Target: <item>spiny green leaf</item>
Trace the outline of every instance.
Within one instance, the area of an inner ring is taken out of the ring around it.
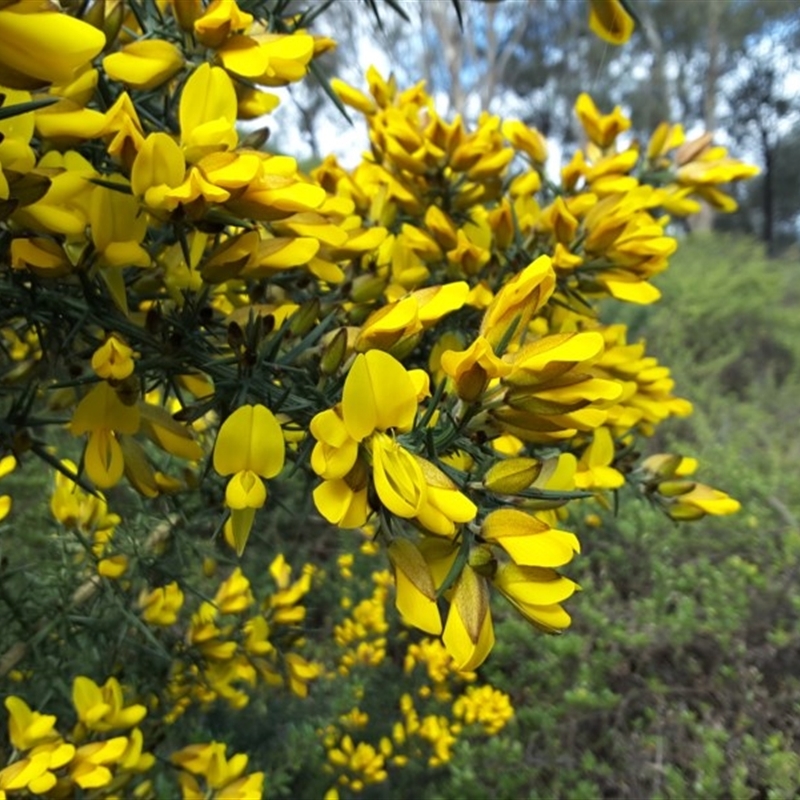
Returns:
[[[54,97],[46,97],[12,105],[0,107],[0,121],[6,119],[28,113],[51,105],[59,101],[62,98]]]
[[[342,102],[333,90],[327,77],[322,72],[316,62],[312,61],[309,67],[310,71],[319,82],[321,87],[347,121],[353,126],[353,121],[347,112]]]
[[[459,27],[463,33],[464,28],[463,23],[463,13],[460,4],[460,0],[451,0],[453,6],[455,10],[457,16]]]

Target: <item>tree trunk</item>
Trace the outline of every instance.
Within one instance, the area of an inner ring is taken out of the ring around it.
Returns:
[[[717,95],[719,77],[720,39],[720,20],[725,5],[724,0],[713,0],[707,3],[708,13],[707,44],[708,57],[707,70],[704,82],[703,109],[704,122],[706,131],[713,133],[716,126],[716,117]],[[710,231],[713,226],[714,213],[712,208],[704,202],[700,211],[694,218],[693,231]]]
[[[774,178],[775,157],[777,146],[770,146],[766,132],[762,130],[762,139],[764,154],[764,177],[762,207],[764,220],[763,231],[763,239],[766,244],[768,258],[772,258],[777,255],[774,228]]]
[[[647,2],[637,8],[640,17],[642,29],[653,57],[652,76],[652,88],[657,100],[657,108],[667,110],[661,113],[661,118],[647,120],[649,127],[654,129],[663,119],[670,120],[673,109],[676,93],[665,67],[665,55],[663,41],[651,8]]]

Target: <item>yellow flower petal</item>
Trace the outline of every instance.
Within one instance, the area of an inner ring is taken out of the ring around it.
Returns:
[[[443,641],[448,652],[452,656],[459,671],[472,671],[485,660],[494,645],[494,633],[490,608],[488,588],[484,579],[477,575],[471,567],[466,566],[456,584],[454,593],[443,634]]]
[[[226,150],[234,148],[238,139],[235,129],[237,106],[236,94],[231,79],[223,69],[211,66],[206,61],[194,71],[185,84],[179,106],[179,117],[182,142],[187,151],[187,159],[193,162],[209,152],[216,150]]]
[[[427,497],[426,485],[422,471],[415,457],[385,434],[376,433],[372,439],[373,477],[376,491],[383,505],[396,515],[405,518],[414,518],[420,511]]]
[[[349,372],[343,389],[342,412],[345,426],[353,439],[360,441],[377,429],[384,431],[394,427],[404,432],[412,427],[417,407],[416,390],[405,368],[389,354],[375,350],[357,356]]]
[[[616,45],[621,45],[629,40],[635,27],[634,19],[628,14],[620,0],[590,0],[590,14],[589,21],[590,29],[603,40]]]
[[[396,606],[406,621],[418,628],[433,635],[440,635],[442,631],[442,623],[436,600],[436,592],[431,572],[420,551],[409,540],[397,538],[389,545],[388,553],[395,570],[396,596]]]
[[[266,488],[261,478],[252,471],[237,472],[229,481],[226,490],[226,503],[231,509],[260,508],[266,503],[267,493]]]
[[[239,408],[225,420],[219,431],[214,451],[213,462],[215,470],[222,476],[249,470],[264,478],[274,477],[282,470],[285,456],[285,444],[281,428],[271,411],[262,405],[244,405]]]
[[[88,476],[97,487],[103,489],[112,487],[120,481],[124,472],[124,456],[120,445],[113,432],[106,429],[100,429],[90,433],[84,456],[84,465]]]
[[[25,1],[5,6],[0,12],[0,41],[4,44],[0,50],[0,83],[15,88],[31,88],[48,83],[65,83],[71,79],[75,71],[89,62],[102,50],[106,42],[104,34],[89,24],[61,13],[38,12],[38,4]]]
[[[174,45],[168,41],[156,39],[143,39],[124,46],[121,51],[112,54],[103,58],[103,69],[112,80],[122,82],[136,89],[147,90],[154,88],[167,81],[181,69],[184,63],[181,51]]]

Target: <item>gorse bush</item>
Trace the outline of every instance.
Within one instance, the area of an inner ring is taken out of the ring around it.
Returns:
[[[679,125],[661,124],[644,148],[623,139],[631,124],[619,108],[603,115],[586,93],[574,105],[587,139],[553,182],[542,135],[521,122],[482,114],[475,124],[441,118],[422,84],[405,89],[369,68],[364,91],[333,79],[327,89],[338,104],[362,115],[372,148],[352,170],[328,157],[307,176],[291,156],[267,152],[265,131],[243,135],[237,123],[267,115],[279,101],[267,88],[303,80],[335,42],[309,33],[318,9],[288,14],[286,2],[144,2],[51,5],[15,1],[0,6],[0,203],[0,331],[2,338],[0,472],[53,472],[49,530],[10,492],[4,498],[1,679],[16,682],[5,701],[9,729],[0,794],[124,796],[253,797],[269,792],[380,792],[390,773],[414,777],[449,764],[457,748],[500,733],[514,716],[511,695],[475,675],[495,645],[495,618],[520,617],[547,634],[561,633],[572,621],[563,606],[579,585],[560,571],[581,548],[568,523],[570,511],[634,493],[675,521],[730,514],[740,507],[728,494],[692,479],[696,460],[678,453],[641,454],[641,443],[667,418],[688,416],[692,405],[674,394],[671,374],[618,324],[601,321],[601,300],[647,305],[660,297],[650,280],[666,268],[678,242],[666,233],[669,216],[696,213],[700,200],[728,209],[721,185],[755,173],[705,136],[687,142]],[[626,40],[633,21],[614,0],[591,3],[590,27],[613,42]],[[326,720],[302,708],[311,686],[329,701]],[[247,758],[266,729],[271,742],[253,771]],[[41,481],[13,484],[30,504],[44,491]],[[402,692],[375,692],[374,675]]]

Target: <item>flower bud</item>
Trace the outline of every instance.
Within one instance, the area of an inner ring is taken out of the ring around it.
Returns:
[[[320,303],[319,298],[314,298],[305,302],[292,316],[289,323],[289,327],[292,333],[298,336],[303,336],[311,330],[319,317],[320,309]]]
[[[677,497],[691,492],[695,487],[695,483],[690,481],[677,480],[659,481],[658,488],[658,493],[665,497]]]
[[[363,303],[370,302],[378,298],[382,293],[387,283],[386,279],[375,275],[361,275],[354,279],[350,295],[352,300],[356,303]]]
[[[513,458],[496,462],[487,472],[484,478],[484,485],[494,493],[514,495],[528,488],[538,476],[542,468],[541,462],[532,458]]]
[[[340,328],[329,342],[324,347],[320,361],[320,369],[323,375],[332,375],[340,368],[345,358],[347,347],[347,332],[344,328]]]
[[[497,571],[497,561],[489,547],[485,545],[480,545],[471,549],[468,559],[468,564],[481,576],[491,579]]]

